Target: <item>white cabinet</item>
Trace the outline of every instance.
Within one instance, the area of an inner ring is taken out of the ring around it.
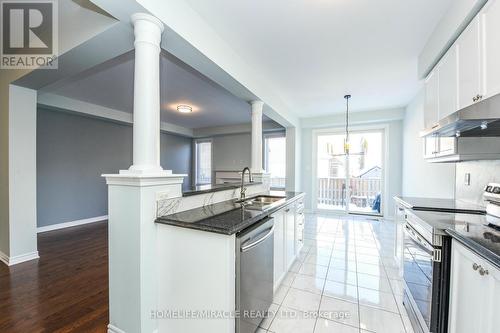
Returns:
[[[304,205],[303,198],[299,199],[296,205],[295,218],[295,255],[297,256],[301,250],[304,244],[304,227],[305,223],[304,210]]]
[[[457,50],[456,46],[452,46],[442,59],[438,67],[439,84],[438,85],[438,118],[442,119],[458,110],[458,76],[457,69],[458,63]]]
[[[460,36],[457,41],[456,44],[458,55],[458,83],[459,109],[464,108],[476,102],[478,97],[481,96],[481,54],[480,31],[480,22],[479,17],[476,17],[469,25]]]
[[[439,97],[439,79],[437,71],[432,71],[429,75],[425,81],[425,92],[424,115],[424,127],[429,128],[433,126],[438,122],[439,118]]]
[[[272,216],[274,219],[274,281],[275,289],[280,282],[286,272],[285,257],[285,215],[283,209],[272,214]]]
[[[496,0],[490,0],[484,7],[480,15],[482,32],[482,59],[483,63],[482,70],[483,76],[482,80],[483,86],[483,98],[487,98],[500,93],[500,1]]]
[[[291,266],[295,259],[295,205],[293,204],[285,208],[285,214],[286,234],[285,249],[286,257],[285,259],[287,271],[290,266]]]
[[[474,332],[489,333],[498,332],[498,328],[496,324],[499,308],[500,310],[500,271],[484,259],[475,254],[458,242],[453,240],[452,247],[450,287],[449,331],[449,333],[467,333]]]

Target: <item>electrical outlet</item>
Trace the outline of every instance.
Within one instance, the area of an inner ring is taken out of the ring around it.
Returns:
[[[470,173],[465,173],[465,177],[464,182],[466,186],[470,186],[471,184],[471,177]]]

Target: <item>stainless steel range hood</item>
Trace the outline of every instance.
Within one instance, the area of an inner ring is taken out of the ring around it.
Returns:
[[[500,136],[500,94],[498,94],[460,110],[440,120],[437,124],[430,128],[426,129],[420,133],[422,137],[433,135],[443,137],[459,136],[464,137],[495,137]]]

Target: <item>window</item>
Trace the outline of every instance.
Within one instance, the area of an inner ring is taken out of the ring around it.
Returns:
[[[284,134],[279,134],[270,134],[264,136],[264,168],[267,173],[270,173],[270,184],[272,189],[285,189],[286,169],[286,139]]]
[[[212,140],[197,140],[195,143],[196,174],[196,185],[211,184],[212,180]]]

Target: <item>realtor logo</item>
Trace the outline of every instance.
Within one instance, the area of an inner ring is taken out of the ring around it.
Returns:
[[[57,4],[56,0],[36,0],[28,1],[0,0],[1,34],[0,68],[5,69],[32,69],[40,67],[50,69],[57,69],[57,43],[58,39],[57,30]]]

